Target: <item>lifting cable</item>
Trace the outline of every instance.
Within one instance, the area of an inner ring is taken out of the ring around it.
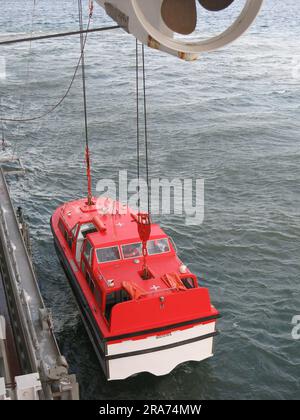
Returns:
[[[149,148],[148,133],[147,110],[146,80],[145,59],[145,48],[143,43],[142,46],[142,72],[143,94],[144,133],[145,162],[146,179],[147,189],[147,208],[149,216],[151,212],[150,205],[150,189],[149,166]],[[137,126],[136,130],[137,138],[137,167],[138,189],[138,207],[140,213],[140,191],[141,169],[141,160],[142,152],[141,154],[140,115],[140,89],[139,74],[140,70],[139,59],[139,44],[137,39],[136,42],[136,111],[137,115],[136,120]]]
[[[142,45],[142,53],[143,83],[144,115],[144,126],[145,148],[146,170],[147,194],[148,193],[147,199],[148,209],[148,213],[150,216],[150,190],[149,169],[149,157],[148,136],[148,131],[147,112],[146,91],[146,81],[145,60],[145,47],[143,43]]]
[[[141,201],[140,194],[140,139],[140,118],[139,97],[140,96],[139,89],[139,56],[138,41],[136,38],[136,113],[137,113],[136,117],[136,121],[137,127],[136,126],[137,146],[137,168],[138,190],[138,210],[140,214]]]
[[[85,128],[85,141],[86,147],[85,151],[86,155],[86,165],[88,185],[88,198],[87,203],[90,207],[93,203],[92,196],[92,185],[91,176],[90,157],[89,147],[88,126],[87,103],[86,86],[85,63],[85,47],[83,33],[83,13],[82,0],[78,0],[79,22],[80,36],[81,58],[82,83],[83,91],[84,120]],[[91,0],[89,3],[90,12],[89,15],[89,22],[92,18],[93,14],[93,1]]]
[[[139,44],[137,39],[136,42],[136,100],[137,122],[137,164],[138,186],[138,213],[136,221],[138,226],[138,231],[142,244],[142,252],[144,260],[142,274],[142,278],[146,280],[148,279],[150,273],[147,264],[147,258],[148,254],[147,247],[147,243],[150,238],[151,233],[150,198],[149,166],[149,154],[148,139],[147,116],[146,87],[145,55],[144,45],[142,45],[142,62],[143,84],[143,101],[144,123],[144,137],[146,177],[147,187],[147,201],[148,213],[146,214],[141,212],[140,193],[141,169],[141,144],[140,137],[141,139],[140,130],[140,108],[139,104],[140,98],[140,91],[139,74],[140,70],[139,65]]]

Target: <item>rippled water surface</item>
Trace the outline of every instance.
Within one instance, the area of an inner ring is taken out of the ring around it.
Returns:
[[[291,338],[291,321],[294,315],[300,314],[299,255],[300,217],[299,123],[300,85],[300,15],[298,1],[266,0],[259,18],[248,34],[226,49],[207,55],[195,63],[187,63],[148,49],[146,54],[148,89],[151,175],[172,178],[176,176],[205,178],[205,220],[203,226],[187,227],[182,216],[161,217],[161,224],[176,241],[182,258],[198,276],[204,276],[214,303],[224,316],[219,324],[220,334],[216,341],[215,358],[201,363],[189,363],[179,367],[170,375],[158,378],[144,374],[123,382],[106,383],[80,319],[71,293],[54,251],[49,224],[51,213],[62,202],[82,196],[85,191],[81,83],[78,77],[68,99],[59,110],[42,121],[23,125],[9,124],[5,126],[6,137],[11,146],[6,152],[21,155],[28,170],[27,176],[10,182],[14,200],[23,207],[29,219],[33,243],[34,260],[45,302],[53,310],[56,332],[62,351],[80,381],[82,398],[164,399],[299,398],[300,343]],[[117,178],[117,169],[128,169],[131,174],[135,172],[135,43],[133,38],[119,31],[90,35],[87,48],[87,82],[94,183],[101,178]],[[30,56],[28,44],[0,48],[1,63],[6,62],[6,78],[0,78],[1,110],[7,116],[30,116],[49,108],[63,95],[72,76],[79,54],[78,37],[33,43]],[[32,26],[35,32],[77,28],[77,0],[38,0]],[[9,33],[22,35],[31,30],[32,1],[12,0],[1,3],[0,30],[4,37]],[[111,23],[97,5],[93,26]]]

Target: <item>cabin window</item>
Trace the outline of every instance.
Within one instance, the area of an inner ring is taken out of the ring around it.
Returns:
[[[62,221],[63,220],[60,220],[58,226],[59,229],[63,236],[65,233],[65,227]]]
[[[67,231],[65,233],[65,239],[70,249],[72,249],[73,240],[72,236],[69,235]]]
[[[90,266],[91,264],[92,252],[93,248],[90,242],[88,241],[86,241],[86,244],[84,250],[84,256],[86,260],[89,264]]]
[[[74,228],[72,230],[72,235],[74,239],[75,236],[77,231],[78,225],[77,223]]]
[[[98,262],[99,263],[104,263],[111,262],[115,261],[120,260],[120,252],[118,247],[116,246],[114,247],[105,248],[97,249],[96,251]]]
[[[95,290],[95,284],[90,275],[87,271],[86,274],[86,279],[90,289],[93,294],[94,294]]]
[[[78,233],[76,245],[76,259],[78,263],[80,262],[81,258],[82,248],[84,241],[84,240],[88,234],[97,232],[97,230],[93,223],[87,223],[82,225],[81,225]]]
[[[91,278],[89,273],[87,271],[86,273],[86,279],[89,286],[90,287],[91,282]]]
[[[94,281],[90,278],[90,288],[93,295],[95,291],[95,285]]]
[[[184,285],[187,289],[191,289],[195,288],[195,282],[193,278],[182,278],[181,280]]]
[[[97,232],[97,229],[93,223],[90,223],[82,225],[81,230],[82,235],[85,239],[88,234],[89,234]]]
[[[99,307],[101,308],[102,306],[102,294],[100,290],[98,289],[96,289],[95,294],[96,301]]]
[[[118,304],[131,300],[131,298],[127,292],[125,290],[121,289],[121,290],[116,291],[106,295],[105,318],[110,322],[111,314],[113,307]]]
[[[70,236],[64,225],[62,221],[63,220],[60,220],[58,225],[59,229],[67,243],[70,249],[72,248],[73,240],[73,238],[71,234]]]
[[[167,238],[163,238],[165,239],[161,239],[148,241],[147,246],[148,254],[150,255],[154,255],[166,253],[170,251],[170,249],[169,242]]]
[[[86,262],[82,261],[81,266],[81,270],[83,274],[85,274],[86,266],[85,267],[85,263]]]
[[[134,244],[130,244],[122,246],[122,250],[124,258],[127,259],[141,257],[142,255],[142,243],[136,243]]]

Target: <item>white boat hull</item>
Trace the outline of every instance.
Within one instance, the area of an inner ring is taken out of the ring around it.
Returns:
[[[201,361],[213,356],[213,339],[216,334],[216,321],[211,323],[198,325],[184,330],[173,331],[169,334],[152,336],[140,339],[133,339],[114,344],[107,344],[107,356],[108,380],[123,380],[138,373],[147,372],[157,376],[161,376],[169,374],[172,370],[182,363],[190,361]]]

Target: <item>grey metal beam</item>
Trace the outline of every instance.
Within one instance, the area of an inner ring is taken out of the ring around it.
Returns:
[[[107,27],[102,27],[79,31],[73,31],[58,33],[52,33],[38,36],[34,36],[22,38],[15,38],[13,39],[11,38],[4,41],[0,41],[0,46],[10,45],[20,43],[38,41],[49,39],[66,37],[71,36],[90,33],[94,33],[112,30],[121,28],[118,26],[111,26]]]

